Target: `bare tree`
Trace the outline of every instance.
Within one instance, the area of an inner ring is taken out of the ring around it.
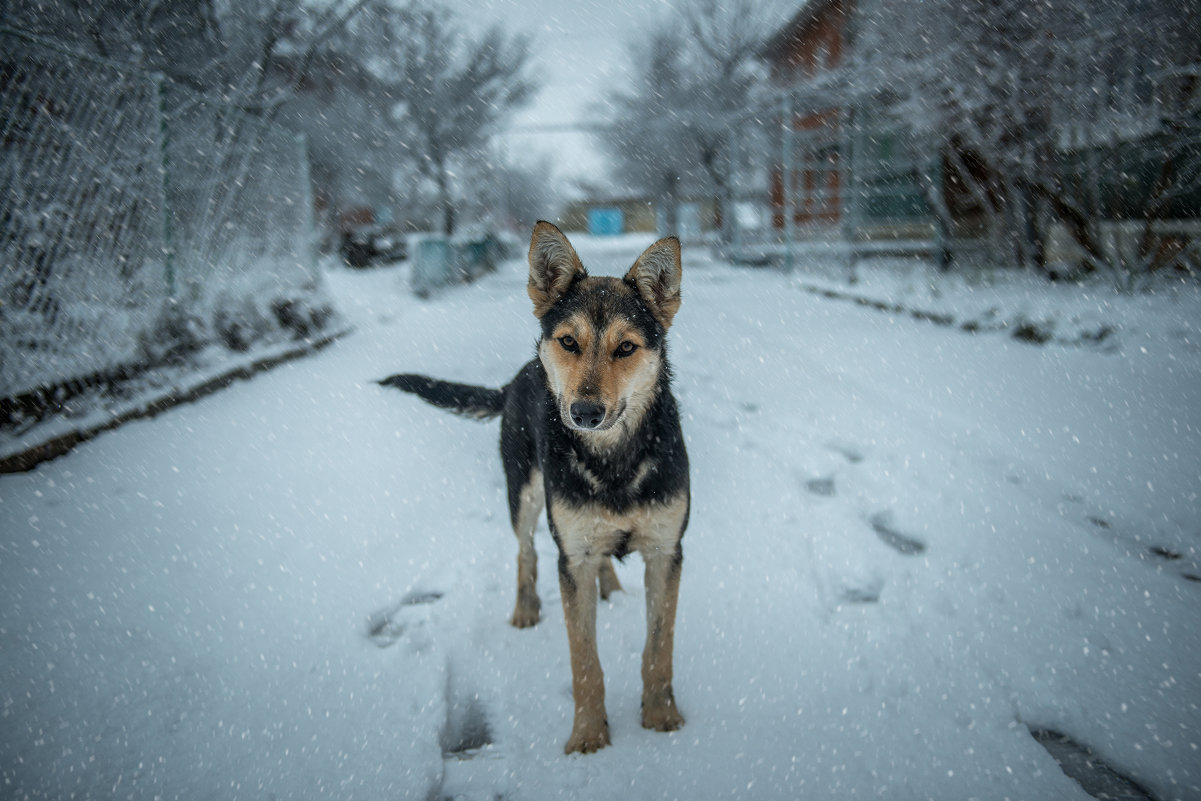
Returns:
[[[532,96],[534,85],[526,73],[530,52],[530,39],[521,35],[510,35],[497,25],[476,37],[457,26],[446,8],[419,1],[387,15],[386,35],[390,58],[387,73],[398,94],[397,117],[411,146],[410,154],[423,175],[435,184],[443,231],[448,235],[455,231],[457,202],[456,169],[465,161],[483,159],[481,149],[500,123]]]
[[[160,72],[180,84],[220,102],[258,114],[269,113],[287,98],[306,75],[305,68],[367,5],[380,0],[333,0],[326,2],[283,0],[250,0],[234,3],[211,0],[188,2],[142,2],[138,0],[69,0],[63,3],[45,3],[32,0],[4,2],[5,23],[61,40],[114,61],[127,61],[147,70]],[[298,66],[286,76],[271,67],[283,57]]]
[[[731,176],[728,149],[739,118],[747,111],[765,76],[756,56],[769,30],[768,18],[756,0],[702,0],[679,4],[671,14],[651,26],[630,48],[635,74],[634,86],[611,93],[597,111],[613,123],[603,131],[602,143],[614,162],[616,177],[631,187],[652,193],[667,214],[667,226],[674,230],[676,208],[681,191],[708,194],[723,207],[728,203]]]

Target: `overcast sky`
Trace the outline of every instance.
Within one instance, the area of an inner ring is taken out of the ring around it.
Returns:
[[[446,0],[468,25],[482,27],[499,21],[511,32],[523,31],[534,35],[534,76],[542,89],[530,105],[516,116],[501,145],[521,161],[532,162],[542,153],[553,159],[554,180],[564,184],[578,178],[595,184],[605,177],[605,160],[591,136],[581,130],[566,131],[561,128],[604,119],[596,108],[607,89],[626,86],[630,78],[627,65],[630,44],[655,20],[670,13],[673,4],[667,0]],[[762,0],[783,23],[806,0]]]
[[[582,124],[598,118],[593,108],[608,87],[623,85],[628,79],[625,66],[628,44],[650,20],[667,13],[670,6],[663,0],[514,0],[450,0],[467,24],[474,26],[500,22],[511,32],[524,31],[534,36],[534,64],[532,73],[541,89],[529,107],[516,116],[502,143],[520,161],[535,162],[541,153],[552,158],[556,181],[568,182],[575,178],[596,181],[604,174],[604,160],[588,134],[580,130],[563,130],[567,126]]]

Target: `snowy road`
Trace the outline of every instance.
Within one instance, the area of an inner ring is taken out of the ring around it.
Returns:
[[[511,629],[516,544],[508,525],[494,425],[457,419],[371,382],[399,369],[500,386],[532,354],[535,332],[521,263],[423,304],[406,295],[400,270],[330,274],[334,292],[358,332],[320,353],[153,420],[126,425],[27,475],[0,477],[0,785],[10,798],[309,798],[632,799],[687,798],[1089,799],[1031,732],[1055,731],[1098,754],[1096,780],[1139,797],[1201,799],[1201,351],[1184,340],[1125,346],[1118,354],[1019,344],[995,334],[974,336],[811,296],[777,273],[733,269],[685,255],[684,301],[670,344],[693,469],[693,515],[687,535],[676,646],[676,694],[688,724],[667,736],[640,729],[638,711],[644,619],[640,560],[617,567],[626,590],[598,611],[613,746],[591,757],[562,756],[571,716],[570,673],[551,542],[543,524],[538,535],[544,622],[532,630]],[[646,241],[577,242],[595,273],[623,272]]]

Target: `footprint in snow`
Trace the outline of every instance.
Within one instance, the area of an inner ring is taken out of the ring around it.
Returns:
[[[899,530],[890,511],[881,511],[872,516],[869,521],[873,529],[881,541],[901,554],[908,556],[918,555],[925,552],[926,544],[920,540]]]
[[[1171,548],[1160,546],[1152,546],[1147,549],[1151,556],[1168,563],[1177,563],[1184,559],[1184,553]],[[1196,571],[1185,569],[1180,572],[1181,577],[1192,582],[1201,582],[1201,576]]]
[[[1098,516],[1089,516],[1085,519],[1099,532],[1105,532],[1105,536],[1127,547],[1132,555],[1140,559],[1150,559],[1172,565],[1183,579],[1192,582],[1201,582],[1201,568],[1195,559],[1185,560],[1185,553],[1168,546],[1154,545],[1144,548],[1136,542],[1130,542],[1130,537],[1115,529],[1111,522]]]
[[[1058,731],[1030,727],[1030,734],[1056,761],[1065,775],[1077,782],[1085,792],[1097,799],[1123,799],[1127,801],[1153,801],[1153,796],[1141,785],[1106,762],[1089,747]]]
[[[836,485],[833,477],[822,477],[807,480],[804,486],[809,493],[822,497],[834,497],[836,494]]]
[[[477,695],[464,695],[460,698],[447,697],[447,719],[440,739],[444,759],[453,759],[464,760],[472,758],[479,750],[493,743],[492,728],[485,708]]]
[[[884,586],[884,580],[878,576],[868,580],[854,585],[844,584],[840,594],[841,603],[852,604],[870,604],[878,602]]]
[[[428,605],[436,602],[444,596],[441,591],[420,591],[407,594],[397,605],[379,610],[370,615],[367,622],[366,635],[378,648],[386,648],[392,646],[405,634],[413,620],[409,611],[414,607]]]
[[[835,441],[827,443],[826,447],[843,457],[849,464],[857,464],[863,461],[865,457],[861,450],[853,445]]]

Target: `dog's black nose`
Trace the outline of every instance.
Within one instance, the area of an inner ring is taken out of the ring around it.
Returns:
[[[571,403],[570,412],[572,420],[577,427],[587,429],[595,429],[601,425],[605,416],[605,408],[603,404],[587,401],[579,401]]]

